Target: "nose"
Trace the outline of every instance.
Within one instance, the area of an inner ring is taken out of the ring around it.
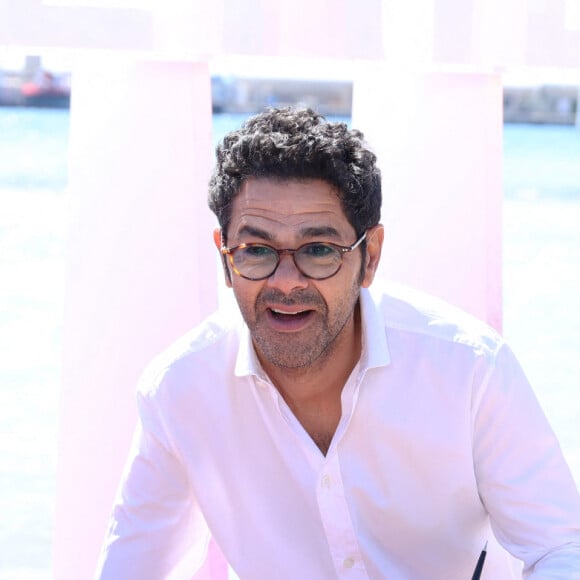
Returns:
[[[267,280],[267,285],[272,288],[276,288],[282,292],[288,294],[297,289],[303,289],[307,287],[309,282],[307,277],[302,274],[297,268],[292,255],[283,253],[280,257],[280,261],[275,271]]]

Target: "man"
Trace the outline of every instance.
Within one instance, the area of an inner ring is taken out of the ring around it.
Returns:
[[[557,443],[519,366],[503,339],[483,324],[447,306],[418,295],[370,292],[383,245],[380,172],[360,133],[327,121],[310,110],[282,109],[265,111],[225,138],[217,152],[217,165],[210,184],[210,206],[220,222],[213,239],[223,261],[226,284],[233,290],[242,317],[214,315],[155,361],[145,374],[139,388],[140,425],[103,552],[98,577],[112,580],[190,577],[201,561],[211,533],[240,579],[324,580],[334,578],[417,580],[470,579],[483,548],[487,546],[482,578],[500,580],[517,577],[510,554],[523,562],[525,578],[580,578],[580,499]]]

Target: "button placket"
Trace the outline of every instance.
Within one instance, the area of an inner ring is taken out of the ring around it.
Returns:
[[[319,484],[317,492],[317,499],[322,522],[338,577],[367,579],[367,575],[360,555],[356,536],[344,492],[338,457],[336,450],[331,450],[325,461],[325,465],[319,477]]]

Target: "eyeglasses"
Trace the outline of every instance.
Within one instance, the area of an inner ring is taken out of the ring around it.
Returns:
[[[255,281],[265,279],[273,275],[279,264],[282,255],[291,255],[297,269],[306,277],[317,280],[323,280],[334,276],[341,268],[344,254],[351,252],[359,246],[367,236],[366,231],[352,246],[343,246],[326,242],[318,242],[306,243],[295,249],[277,249],[269,245],[257,243],[244,243],[231,248],[222,246],[221,253],[228,256],[232,268],[236,274],[246,279]]]

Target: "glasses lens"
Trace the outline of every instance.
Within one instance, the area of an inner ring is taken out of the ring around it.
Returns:
[[[236,249],[233,254],[233,265],[240,275],[249,279],[257,280],[270,276],[276,267],[278,260],[278,254],[274,249],[267,246],[256,244],[245,247]]]
[[[295,254],[295,261],[297,266],[305,275],[315,279],[322,279],[331,276],[337,272],[341,265],[342,257],[341,252],[331,245],[323,243],[311,243],[303,246],[298,249]]]

